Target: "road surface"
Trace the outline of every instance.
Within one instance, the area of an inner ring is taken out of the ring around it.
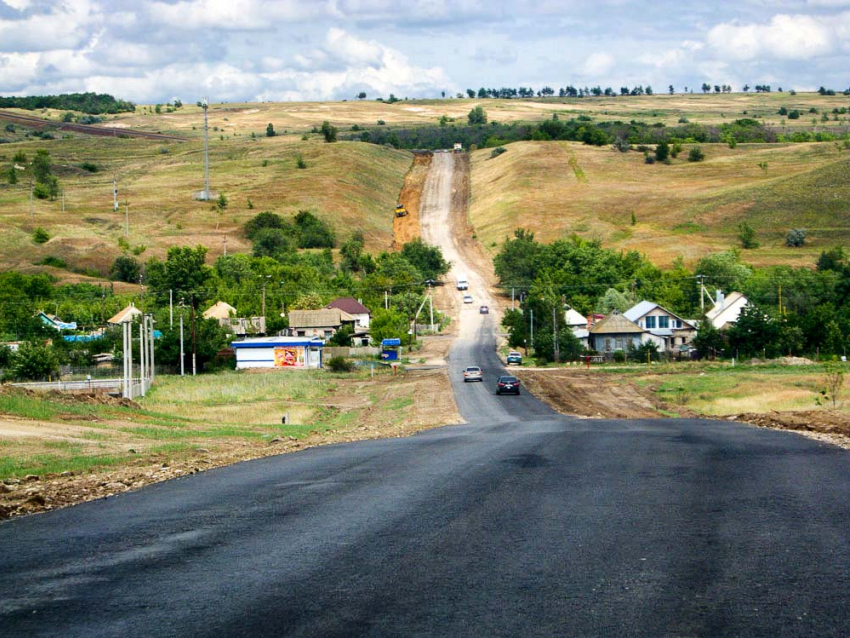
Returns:
[[[640,636],[653,637],[732,636],[847,636],[850,621],[850,454],[793,434],[719,421],[679,420],[583,420],[560,417],[528,395],[494,397],[491,380],[501,370],[493,352],[493,318],[465,309],[450,358],[459,406],[468,423],[404,438],[336,445],[220,468],[105,500],[0,523],[0,635],[7,636]],[[426,199],[427,215],[439,215],[446,206],[444,175],[451,170],[438,153]],[[488,382],[464,386],[454,371],[470,363],[482,364]],[[458,267],[467,267],[460,251],[452,257]]]

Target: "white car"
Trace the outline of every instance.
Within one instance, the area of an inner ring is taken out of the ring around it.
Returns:
[[[483,381],[483,377],[482,372],[480,367],[476,366],[470,366],[466,367],[463,373],[464,378],[464,382],[471,381]]]
[[[465,304],[469,304],[473,303],[473,297],[470,295],[464,295],[463,300],[463,301]]]

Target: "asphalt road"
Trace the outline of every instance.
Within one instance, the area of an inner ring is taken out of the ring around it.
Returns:
[[[677,420],[606,421],[570,419],[556,415],[529,395],[495,397],[492,382],[501,369],[493,350],[494,318],[466,309],[450,359],[458,404],[468,424],[431,430],[409,438],[369,441],[317,448],[221,468],[72,508],[0,523],[0,636],[563,636],[848,636],[850,627],[850,453],[792,434],[719,421]],[[483,365],[487,382],[463,385],[457,371],[469,362]]]

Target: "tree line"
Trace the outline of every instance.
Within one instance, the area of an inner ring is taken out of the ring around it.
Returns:
[[[703,312],[700,278],[709,291],[742,292],[752,304],[734,329],[721,333],[713,330],[703,320],[700,339],[696,343],[706,355],[719,356],[844,355],[845,344],[850,335],[850,262],[842,247],[822,252],[815,268],[779,266],[756,268],[744,263],[737,250],[715,253],[702,258],[692,271],[678,258],[669,270],[662,270],[635,251],[621,252],[603,248],[599,242],[585,240],[577,236],[547,244],[539,243],[531,232],[520,229],[510,238],[506,238],[494,260],[496,273],[504,290],[520,297],[522,311],[507,312],[505,321],[513,348],[524,345],[529,341],[531,313],[540,323],[535,330],[544,341],[534,343],[544,358],[553,351],[552,313],[569,305],[581,314],[623,312],[642,300],[652,301],[685,318],[699,320]],[[563,356],[575,348],[575,342],[565,332],[560,350]],[[707,300],[705,311],[713,305]]]
[[[29,110],[33,110],[49,108],[76,111],[94,115],[105,114],[114,114],[122,112],[135,112],[135,105],[131,102],[117,99],[110,94],[97,94],[92,92],[67,94],[18,97],[0,97],[0,108],[17,108]]]

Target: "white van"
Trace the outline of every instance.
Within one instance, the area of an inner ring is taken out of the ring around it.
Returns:
[[[457,290],[468,290],[468,282],[465,274],[458,274],[456,279],[457,283]]]

